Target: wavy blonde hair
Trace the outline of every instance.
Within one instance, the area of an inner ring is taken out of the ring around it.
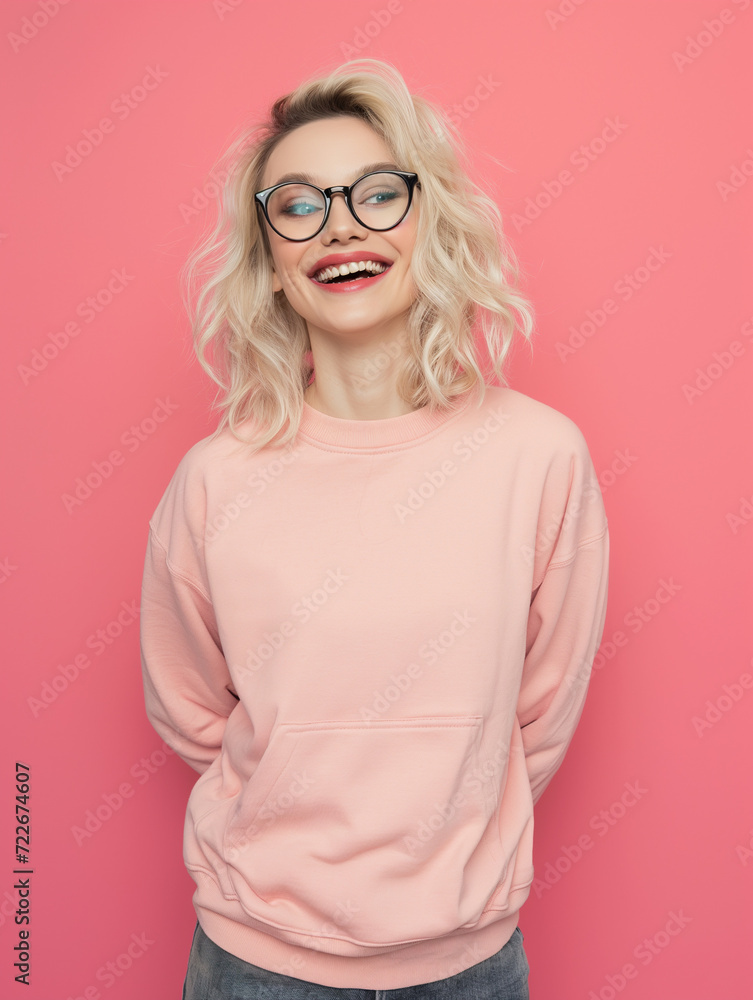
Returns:
[[[517,327],[530,346],[534,322],[534,308],[516,288],[521,269],[505,235],[498,205],[470,179],[462,164],[468,162],[462,138],[444,111],[422,96],[410,93],[398,69],[378,59],[349,60],[326,76],[309,79],[273,104],[268,120],[242,129],[214,167],[226,174],[216,225],[192,252],[181,273],[183,301],[191,319],[194,348],[201,366],[219,387],[212,407],[222,412],[215,436],[228,426],[237,439],[256,448],[293,442],[302,416],[304,392],[315,373],[306,321],[292,309],[283,292],[272,292],[272,260],[265,225],[254,200],[270,154],[280,140],[302,124],[345,114],[364,120],[381,137],[402,169],[417,172],[421,186],[421,205],[410,267],[417,294],[407,315],[407,338],[396,364],[398,394],[413,407],[447,407],[454,397],[481,383],[480,406],[487,375],[480,368],[473,328],[479,316],[492,372],[507,386],[503,366]],[[258,434],[251,440],[240,435],[239,426],[249,419],[257,424]]]

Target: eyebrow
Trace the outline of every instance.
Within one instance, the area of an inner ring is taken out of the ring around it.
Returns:
[[[352,175],[352,180],[356,180],[361,176],[370,172],[380,170],[396,170],[401,169],[395,164],[388,161],[381,161],[379,162],[363,165],[355,170]],[[312,175],[306,172],[291,172],[283,175],[269,187],[291,181],[297,181],[314,184],[316,186],[320,186]]]

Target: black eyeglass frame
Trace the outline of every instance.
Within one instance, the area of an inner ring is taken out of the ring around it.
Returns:
[[[286,181],[255,193],[254,197],[258,208],[260,206],[266,219],[272,230],[284,239],[294,242],[303,242],[312,239],[322,231],[326,224],[329,216],[333,194],[342,192],[350,212],[359,224],[372,231],[386,232],[400,224],[407,214],[412,204],[414,188],[421,188],[417,173],[407,171],[391,170],[375,170],[364,174],[351,184],[347,186],[339,185],[322,189],[308,182],[298,181]],[[280,187],[297,184],[312,187],[321,193],[325,200],[325,210],[323,219],[318,229],[310,236],[303,238],[293,238],[280,233],[272,223],[268,216],[267,204],[269,197]],[[356,214],[351,199],[351,190],[365,178],[372,175],[385,173],[398,175],[406,182],[408,189],[408,203],[402,216],[393,224],[383,229],[379,229],[366,225]]]

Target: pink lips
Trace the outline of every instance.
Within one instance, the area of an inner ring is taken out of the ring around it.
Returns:
[[[329,292],[344,292],[357,291],[373,284],[377,282],[391,271],[391,266],[378,274],[339,283],[324,283],[316,281],[312,276],[310,280],[318,287]]]

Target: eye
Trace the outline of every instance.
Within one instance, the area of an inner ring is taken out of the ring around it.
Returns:
[[[359,204],[373,203],[371,204],[383,204],[392,200],[398,197],[398,192],[393,189],[384,189],[380,190],[373,190],[368,192],[359,192],[358,197]]]
[[[309,215],[320,210],[318,206],[308,201],[300,201],[292,202],[284,206],[281,210],[283,214],[294,216],[302,216]]]

